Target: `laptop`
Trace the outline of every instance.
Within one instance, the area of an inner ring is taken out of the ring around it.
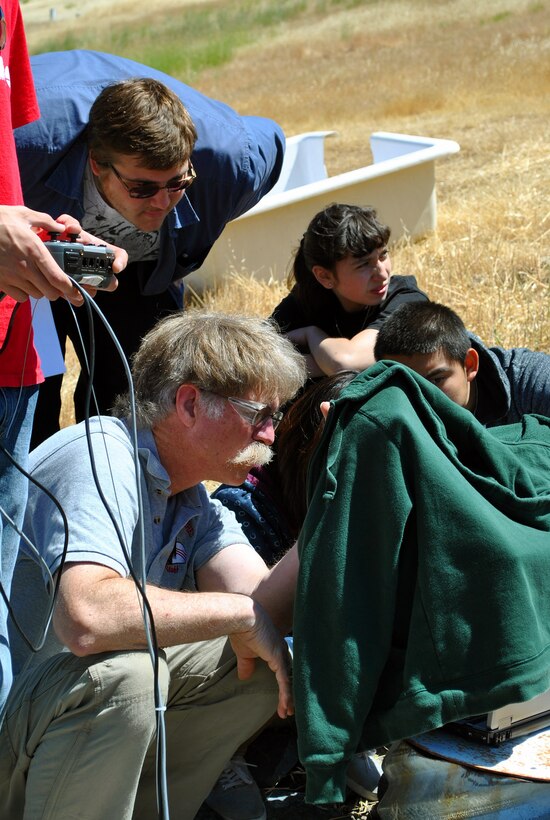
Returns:
[[[486,714],[448,723],[444,728],[474,741],[493,746],[497,746],[504,742],[536,731],[550,726],[550,689],[526,702],[511,704],[492,711]]]

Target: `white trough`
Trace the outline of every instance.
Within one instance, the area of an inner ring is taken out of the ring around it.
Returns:
[[[406,234],[415,237],[434,230],[437,219],[435,180],[435,159],[459,152],[459,143],[449,140],[385,132],[372,133],[370,141],[374,164],[328,178],[324,160],[324,139],[336,132],[319,131],[288,138],[285,158],[280,178],[272,190],[250,211],[228,224],[200,269],[187,277],[184,282],[200,293],[205,287],[212,287],[230,272],[246,270],[262,280],[285,279],[291,258],[303,233],[312,217],[332,201],[375,207],[381,220],[391,227],[393,240]]]

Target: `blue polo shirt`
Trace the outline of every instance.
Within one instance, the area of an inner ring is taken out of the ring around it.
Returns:
[[[220,503],[210,498],[202,483],[171,496],[169,476],[159,459],[153,435],[148,429],[138,432],[138,473],[137,478],[131,436],[125,422],[104,416],[90,419],[90,440],[99,488],[96,483],[84,422],[61,430],[33,451],[30,458],[31,481],[24,531],[38,552],[37,556],[27,542],[22,542],[14,579],[13,600],[26,632],[36,639],[45,620],[53,587],[52,577],[59,568],[64,554],[66,561],[99,563],[127,578],[130,574],[130,562],[140,579],[143,554],[147,581],[161,587],[175,590],[196,591],[196,571],[227,546],[248,543],[233,514]],[[46,646],[32,661],[37,662],[63,649],[51,629]],[[28,652],[14,633],[13,650],[17,671]],[[63,516],[59,508],[39,485],[46,487],[56,498],[66,514],[68,525],[68,541]],[[143,528],[139,526],[138,486],[142,489]]]

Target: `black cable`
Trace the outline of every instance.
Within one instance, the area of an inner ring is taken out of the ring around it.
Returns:
[[[113,525],[129,570],[130,575],[142,600],[147,618],[144,626],[150,631],[151,657],[153,665],[154,691],[158,746],[157,751],[157,787],[159,820],[169,820],[169,812],[166,791],[166,772],[164,707],[160,693],[159,676],[159,650],[153,614],[146,593],[145,584],[145,567],[143,567],[144,581],[140,580],[134,570],[132,558],[127,549],[123,535],[101,487],[97,472],[91,439],[90,420],[90,407],[93,388],[93,377],[95,366],[95,337],[93,331],[93,320],[91,308],[95,310],[111,335],[126,368],[130,392],[133,396],[133,385],[127,361],[108,323],[100,309],[79,285],[75,283],[84,296],[90,331],[90,354],[87,362],[88,378],[84,403],[85,413],[84,419],[92,472],[97,491],[105,509]],[[139,485],[138,494],[142,493]],[[139,482],[139,471],[136,476]],[[138,442],[134,442],[135,448]]]

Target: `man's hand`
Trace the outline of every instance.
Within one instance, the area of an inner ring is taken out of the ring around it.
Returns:
[[[8,206],[0,205],[0,289],[19,302],[25,302],[30,295],[38,299],[43,296],[51,300],[64,296],[75,305],[82,304],[83,298],[70,278],[60,268],[33,229],[41,229],[61,234],[65,229],[64,225],[52,219],[49,215],[31,210],[23,206]]]
[[[294,709],[290,677],[291,665],[291,659],[287,644],[260,605],[255,602],[254,609],[256,620],[254,626],[249,630],[228,635],[237,659],[237,670],[239,679],[246,680],[253,674],[254,670],[256,657],[263,659],[274,673],[278,682],[279,690],[278,714],[282,719],[295,713]]]
[[[279,689],[278,714],[283,718],[294,713],[290,679],[290,656],[286,643],[262,606],[246,594],[225,592],[201,592],[191,593],[166,589],[147,584],[147,595],[154,617],[158,645],[163,647],[227,636],[236,655],[238,676],[242,681],[253,675],[256,657],[263,659],[275,675]],[[58,639],[72,652],[79,657],[111,651],[141,649],[147,646],[141,607],[132,578],[122,578],[115,570],[97,563],[71,562],[65,564],[59,587],[58,600],[53,619],[53,626]]]
[[[37,212],[23,206],[12,206],[0,205],[0,290],[6,293],[19,302],[25,302],[30,295],[38,299],[43,296],[52,301],[63,296],[76,306],[83,304],[83,298],[71,279],[57,264],[35,231],[39,229],[60,234],[67,232],[81,234],[83,243],[91,239],[93,244],[101,244],[100,240],[82,232],[79,223],[71,217],[64,215],[58,222],[45,213]],[[127,260],[125,251],[109,246],[115,253],[114,271],[118,272],[125,267]]]

